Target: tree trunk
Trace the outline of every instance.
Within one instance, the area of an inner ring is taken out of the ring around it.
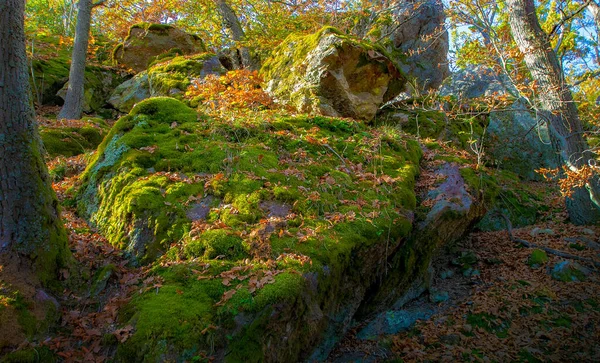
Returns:
[[[47,283],[56,278],[57,269],[67,261],[68,254],[66,233],[59,216],[58,202],[52,189],[46,166],[42,156],[42,145],[35,121],[30,95],[25,46],[24,23],[24,0],[0,0],[0,261],[17,263],[23,268],[31,269],[42,283]]]
[[[76,30],[69,76],[69,82],[64,104],[58,116],[59,119],[80,119],[83,111],[85,74],[85,68],[89,38],[91,20],[92,4],[92,0],[80,0],[78,4],[78,10]]]
[[[535,5],[533,0],[507,0],[509,8],[511,32],[516,43],[523,55],[526,64],[537,87],[538,103],[537,110],[540,116],[548,123],[552,140],[561,163],[571,170],[576,172],[583,166],[592,162],[594,156],[583,137],[582,126],[578,115],[578,111],[564,78],[564,74],[558,63],[557,57],[547,38],[547,34],[541,29],[536,13]],[[577,224],[591,224],[600,222],[600,207],[598,200],[600,189],[598,178],[594,178],[583,188],[576,188],[571,198],[567,198],[567,208],[571,221]]]
[[[228,3],[224,0],[216,0],[217,10],[222,19],[223,24],[232,40],[235,42],[245,41],[245,33],[242,28],[237,16]],[[242,67],[253,69],[254,65],[249,51],[247,47],[241,47],[239,50],[240,56],[242,63]]]

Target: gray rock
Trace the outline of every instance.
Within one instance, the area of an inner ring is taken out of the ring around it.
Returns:
[[[551,275],[554,279],[565,282],[578,281],[585,281],[586,276],[590,274],[590,270],[583,266],[575,262],[568,260],[557,263],[551,271]]]
[[[536,227],[532,229],[529,234],[533,237],[541,235],[553,235],[556,233],[551,229],[544,229],[537,227]]]
[[[109,98],[108,103],[121,112],[129,112],[135,104],[145,99],[150,97],[150,92],[147,72],[142,72],[131,79],[123,83],[116,88]]]
[[[445,270],[440,273],[440,278],[443,279],[448,279],[454,276],[454,272],[451,270]]]
[[[434,311],[424,306],[422,309],[417,308],[413,308],[406,310],[391,310],[380,314],[374,319],[363,329],[357,334],[357,338],[363,340],[375,340],[378,336],[383,335],[397,334],[399,332],[408,330],[414,325],[417,320],[427,319],[433,315]]]
[[[84,98],[83,111],[86,113],[96,112],[106,105],[111,94],[116,88],[120,84],[130,75],[122,71],[110,68],[106,68],[94,66],[86,67],[85,75]],[[57,96],[64,102],[69,84],[68,82],[57,92]]]
[[[441,303],[446,301],[449,300],[449,293],[446,291],[431,290],[429,298],[432,303]]]
[[[414,84],[420,91],[439,87],[449,74],[447,55],[449,48],[449,37],[444,25],[446,19],[442,1],[438,0],[399,1],[392,14],[392,22],[388,25],[378,25],[379,29],[370,29],[372,39],[387,35],[389,40],[388,49],[393,54],[404,54],[405,56],[392,60],[399,63],[402,70],[407,74],[409,79],[414,79]]]
[[[392,61],[376,50],[370,44],[341,34],[331,28],[325,28],[319,32],[308,36],[290,36],[274,51],[272,56],[266,60],[261,70],[266,84],[265,90],[281,103],[289,105],[300,112],[313,113],[337,117],[350,117],[367,120],[373,119],[381,105],[403,89],[404,80]]]
[[[541,180],[541,176],[536,173],[536,169],[557,167],[557,159],[550,142],[548,129],[546,125],[538,122],[535,116],[522,100],[518,99],[518,93],[507,77],[488,68],[478,66],[465,69],[455,73],[445,81],[440,90],[440,96],[454,96],[457,102],[463,102],[467,103],[479,97],[508,96],[514,98],[513,102],[507,109],[491,112],[486,135],[484,139],[484,150],[488,158],[504,169],[512,171],[527,180]]]

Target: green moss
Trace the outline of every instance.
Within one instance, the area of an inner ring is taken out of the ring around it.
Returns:
[[[89,126],[79,127],[41,127],[40,132],[45,149],[50,157],[63,156],[69,157],[81,154],[96,148],[102,141],[107,132],[108,127],[103,125],[93,123]]]
[[[527,262],[531,267],[544,265],[549,260],[547,255],[545,251],[538,249],[534,249],[531,253]]]
[[[213,259],[219,257],[235,261],[247,256],[246,253],[245,248],[240,237],[231,234],[224,230],[211,230],[203,233],[198,240],[191,241],[184,246],[184,252],[187,258],[204,257],[207,259]]]
[[[205,62],[216,56],[211,53],[202,53],[204,54],[189,56],[177,56],[154,61],[149,67],[147,72],[151,83],[154,94],[159,94],[168,95],[173,93],[172,90],[176,89],[185,92],[191,83],[191,79],[205,76],[207,72],[205,66]],[[218,70],[211,70],[211,72],[216,71],[218,74]]]
[[[33,348],[18,350],[14,352],[9,353],[3,356],[0,360],[1,363],[30,363],[45,362],[52,363],[58,361],[58,357],[47,347],[36,347],[38,348]]]

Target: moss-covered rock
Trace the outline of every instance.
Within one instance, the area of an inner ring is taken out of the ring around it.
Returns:
[[[108,101],[113,107],[122,112],[129,112],[135,104],[147,98],[155,96],[169,96],[178,98],[182,98],[187,88],[191,83],[193,79],[199,79],[204,77],[209,74],[224,74],[225,70],[215,55],[210,53],[205,53],[200,55],[188,56],[167,56],[153,62],[147,70],[140,73],[131,79],[123,83],[116,88]]]
[[[85,75],[83,112],[88,113],[96,112],[107,105],[109,97],[116,87],[124,82],[130,75],[120,70],[114,68],[95,66],[86,66]],[[56,93],[63,103],[66,97],[68,82]]]
[[[63,156],[69,157],[81,154],[94,149],[101,143],[104,137],[108,132],[109,126],[105,121],[95,118],[85,118],[76,126],[71,125],[67,126],[63,126],[59,123],[50,126],[47,122],[45,126],[40,127],[40,132],[43,144],[46,151],[50,157]]]
[[[116,63],[136,72],[140,72],[146,70],[149,64],[158,57],[167,53],[185,55],[201,53],[206,51],[204,44],[198,36],[186,33],[176,28],[169,25],[145,23],[141,23],[132,26],[124,42],[116,47],[113,52],[113,59]]]
[[[531,253],[529,257],[527,262],[529,266],[534,267],[538,267],[544,265],[549,260],[548,256],[546,252],[540,249],[534,249]]]
[[[414,183],[421,152],[415,141],[391,127],[368,128],[354,121],[322,117],[275,115],[266,111],[234,120],[206,118],[172,98],[153,98],[141,102],[115,124],[82,177],[83,184],[78,194],[78,210],[106,235],[110,242],[125,249],[139,262],[148,263],[163,255],[152,271],[162,279],[162,289],[133,298],[122,321],[135,327],[135,333],[118,351],[119,360],[192,359],[204,350],[209,354],[226,354],[226,360],[294,361],[308,353],[305,348],[318,343],[326,326],[346,327],[370,287],[382,276],[387,254],[394,252],[411,230],[411,215],[416,206]],[[329,320],[334,316],[340,317],[340,321]]]
[[[274,51],[272,56],[264,62],[261,73],[266,83],[266,90],[281,103],[289,105],[301,112],[308,112],[337,117],[341,116],[367,120],[371,120],[375,115],[380,105],[389,100],[403,89],[404,78],[392,62],[387,58],[384,49],[345,35],[332,28],[325,28],[315,34],[304,36],[291,35]]]

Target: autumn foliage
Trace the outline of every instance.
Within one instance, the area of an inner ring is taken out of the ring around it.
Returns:
[[[251,71],[244,69],[227,72],[224,76],[210,75],[200,80],[195,80],[186,92],[186,97],[202,102],[206,106],[213,111],[226,108],[229,109],[254,109],[270,108],[274,105],[272,98],[266,93],[262,89],[260,85],[263,81],[257,71]]]

